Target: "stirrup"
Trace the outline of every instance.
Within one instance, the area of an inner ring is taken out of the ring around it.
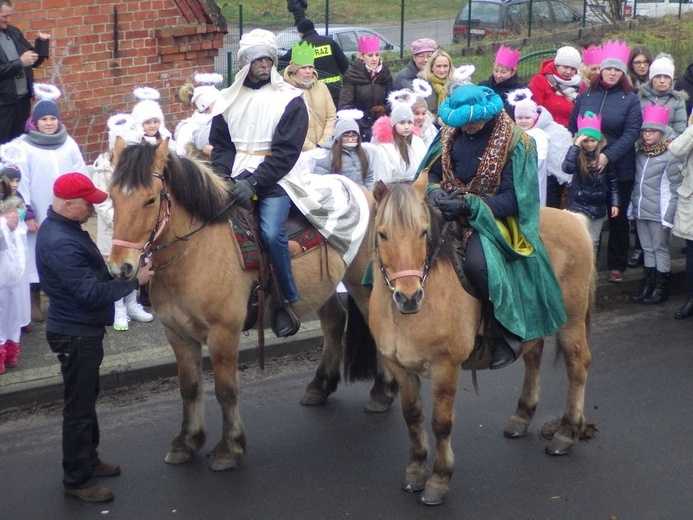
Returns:
[[[284,300],[282,307],[274,307],[272,313],[272,332],[278,337],[283,338],[291,336],[297,333],[300,327],[300,319],[293,310],[289,302]]]

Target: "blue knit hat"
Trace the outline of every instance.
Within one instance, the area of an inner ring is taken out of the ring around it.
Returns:
[[[487,87],[468,84],[456,88],[444,101],[439,109],[438,113],[443,123],[449,126],[458,128],[474,122],[491,120],[503,111],[504,105],[502,98],[491,89]]]
[[[43,99],[36,103],[33,108],[32,119],[35,124],[43,117],[51,115],[56,117],[59,121],[61,118],[60,111],[56,103],[51,100]]]

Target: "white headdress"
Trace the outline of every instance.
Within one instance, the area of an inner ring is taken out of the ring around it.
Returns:
[[[220,92],[214,85],[222,82],[224,77],[220,74],[212,73],[199,73],[195,75],[195,81],[199,86],[195,87],[191,100],[199,112],[202,113],[214,103],[218,99]]]
[[[140,87],[135,89],[133,93],[136,98],[140,100],[135,106],[132,111],[132,116],[136,124],[141,125],[146,121],[152,119],[158,119],[164,126],[164,116],[161,108],[157,101],[160,97],[160,93],[156,89],[149,87]]]
[[[34,95],[41,100],[49,100],[54,101],[61,96],[61,92],[55,85],[47,83],[33,83],[33,89]]]
[[[21,146],[13,141],[12,141],[0,146],[0,160],[6,165],[16,165],[26,161],[27,156],[25,147]]]
[[[429,97],[434,92],[431,86],[427,81],[422,78],[415,78],[412,82],[412,90],[418,97],[425,98]]]
[[[446,86],[446,90],[449,96],[457,87],[467,84],[471,84],[471,78],[475,71],[475,66],[472,64],[466,64],[460,66],[455,69],[454,76],[454,81],[449,82]]]
[[[108,118],[107,124],[109,141],[109,150],[113,150],[115,145],[116,138],[121,137],[127,141],[132,134],[135,123],[133,118],[130,114],[122,113],[117,113]]]

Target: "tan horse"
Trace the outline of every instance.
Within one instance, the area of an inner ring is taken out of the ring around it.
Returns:
[[[166,140],[157,147],[144,144],[126,147],[120,139],[117,145],[117,163],[110,192],[114,206],[114,244],[107,264],[113,277],[131,280],[136,274],[143,253],[149,256],[156,272],[150,283],[150,298],[176,356],[183,408],[183,419],[180,432],[173,440],[164,461],[171,464],[186,463],[204,445],[206,433],[203,411],[202,345],[207,345],[214,373],[215,394],[223,417],[221,439],[212,451],[211,470],[233,469],[246,450],[246,439],[238,408],[237,368],[239,337],[247,312],[247,302],[258,272],[242,268],[238,247],[227,220],[229,185],[201,163],[169,154]],[[317,309],[324,335],[324,364],[332,372],[341,355],[345,315],[335,295],[335,286],[343,279],[362,311],[367,312],[368,294],[361,285],[361,275],[370,257],[369,240],[366,236],[356,258],[347,271],[340,254],[330,246],[313,249],[292,259],[292,268],[301,298],[295,305],[296,312],[303,316]],[[339,376],[339,361],[334,375],[324,368],[306,392],[308,404],[320,404],[336,387]],[[386,409],[395,396],[384,386],[375,392],[375,409]]]
[[[409,430],[410,457],[403,484],[407,491],[422,491],[421,502],[432,505],[442,503],[446,498],[453,469],[453,454],[450,439],[454,415],[454,402],[461,365],[470,358],[480,321],[481,303],[463,290],[451,262],[454,252],[443,249],[433,265],[426,266],[440,239],[440,216],[432,213],[423,199],[428,177],[425,173],[412,186],[379,184],[373,192],[378,204],[375,225],[377,245],[375,252],[376,271],[370,305],[369,324],[379,350],[399,386],[404,416]],[[583,412],[585,385],[591,358],[587,340],[588,320],[593,301],[595,278],[592,244],[586,227],[576,214],[544,207],[541,211],[540,232],[562,291],[568,321],[557,332],[557,342],[565,356],[569,386],[566,406],[557,430],[546,449],[549,454],[565,454],[577,443],[585,423]],[[523,343],[525,377],[517,408],[504,430],[504,436],[513,438],[525,435],[539,400],[539,372],[544,338]],[[432,429],[436,439],[436,449],[432,475],[427,464],[428,447],[423,424],[422,402],[419,394],[420,376],[430,377],[433,403]]]

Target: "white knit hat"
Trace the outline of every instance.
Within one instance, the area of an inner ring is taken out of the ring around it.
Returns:
[[[157,101],[161,97],[158,91],[149,87],[142,87],[135,89],[134,94],[136,98],[142,100],[136,104],[132,111],[132,117],[137,125],[141,125],[146,121],[152,119],[158,119],[163,127],[164,123],[164,116],[161,108]]]
[[[267,57],[271,59],[276,66],[277,60],[277,44],[275,35],[271,32],[263,29],[255,29],[241,36],[239,44],[239,49],[237,55],[240,66],[243,67],[255,60],[260,58]]]
[[[570,46],[565,46],[558,49],[556,55],[554,59],[554,65],[558,66],[559,65],[571,67],[577,69],[580,67],[582,60],[580,54],[578,50]]]
[[[675,67],[673,61],[669,58],[665,56],[658,56],[651,64],[649,70],[649,79],[652,80],[655,76],[659,75],[663,75],[668,77],[673,80],[675,71]]]

